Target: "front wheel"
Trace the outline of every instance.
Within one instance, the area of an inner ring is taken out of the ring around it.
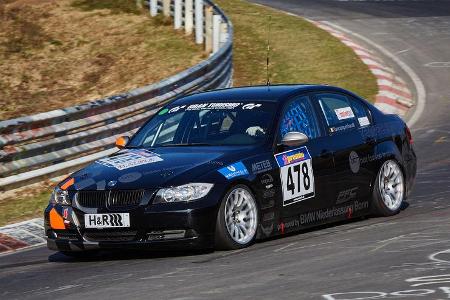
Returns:
[[[256,201],[251,191],[244,185],[237,185],[230,190],[225,196],[221,204],[217,217],[215,238],[216,248],[226,250],[239,249],[249,246],[255,239],[259,221],[258,214],[258,209]]]
[[[384,162],[379,171],[376,179],[373,191],[373,207],[375,215],[384,216],[390,216],[398,213],[399,212],[404,199],[404,193],[405,189],[403,173],[398,163],[393,160],[388,160]]]

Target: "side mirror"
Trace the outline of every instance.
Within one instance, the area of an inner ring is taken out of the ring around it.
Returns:
[[[124,148],[127,144],[129,141],[129,137],[127,136],[121,136],[116,139],[115,146],[120,149]]]
[[[292,147],[299,146],[304,144],[308,142],[309,138],[304,133],[298,132],[287,132],[282,139],[281,144],[285,146]]]

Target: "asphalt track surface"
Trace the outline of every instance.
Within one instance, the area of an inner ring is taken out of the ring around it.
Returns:
[[[55,296],[61,299],[124,299],[128,298],[163,299],[275,299],[450,299],[450,293],[450,35],[450,1],[361,1],[330,0],[300,1],[289,0],[269,1],[258,0],[258,2],[316,20],[328,21],[369,39],[408,65],[423,83],[426,93],[425,110],[412,127],[419,164],[418,175],[414,193],[408,200],[409,206],[398,215],[390,218],[371,218],[324,227],[282,238],[261,242],[245,250],[227,252],[141,253],[103,253],[91,260],[77,261],[41,247],[0,257],[0,299],[47,299]],[[403,71],[392,61],[392,65],[401,75]]]

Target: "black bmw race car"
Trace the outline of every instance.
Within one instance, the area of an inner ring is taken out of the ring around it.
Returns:
[[[283,234],[321,224],[359,217],[370,214],[388,216],[398,213],[412,188],[416,172],[416,159],[410,130],[397,115],[387,115],[356,95],[337,87],[314,85],[280,85],[234,88],[194,94],[176,100],[161,109],[130,138],[120,136],[115,144],[121,149],[111,156],[98,160],[64,180],[55,188],[45,213],[45,230],[49,248],[69,253],[82,250],[120,248],[173,248],[177,247],[235,249],[248,246],[256,240]]]

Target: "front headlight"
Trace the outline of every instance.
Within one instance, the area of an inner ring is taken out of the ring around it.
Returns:
[[[161,203],[186,202],[196,200],[205,197],[213,187],[213,184],[207,183],[192,183],[174,187],[160,189],[157,193],[153,202],[154,204]]]
[[[61,188],[57,186],[52,193],[50,199],[50,203],[54,205],[57,204],[67,205],[71,205],[71,201],[70,201],[68,192],[66,190],[62,190]]]

